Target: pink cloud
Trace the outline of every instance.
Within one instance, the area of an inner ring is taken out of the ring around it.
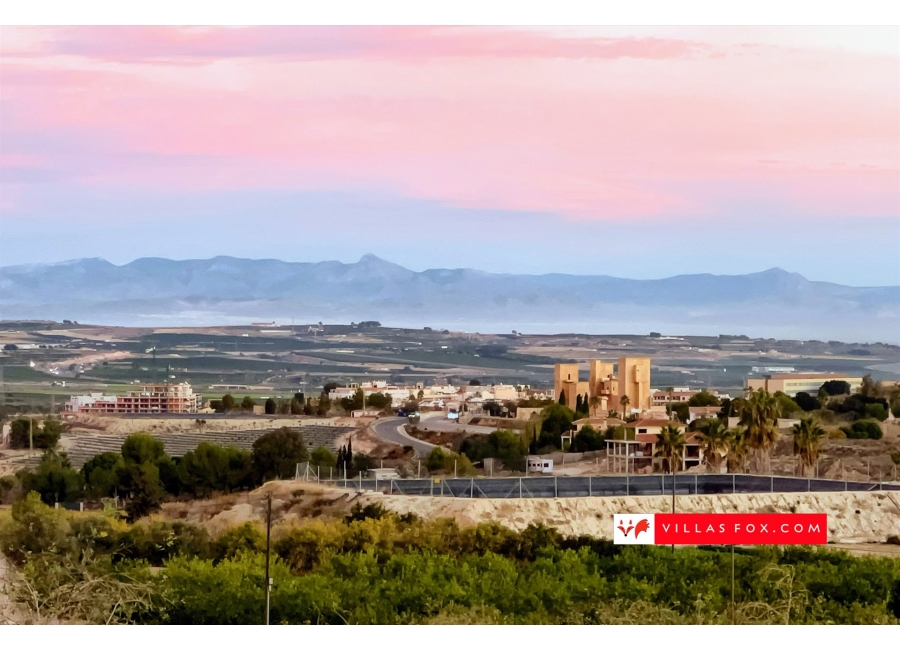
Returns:
[[[223,28],[125,26],[112,29],[105,27],[44,28],[31,39],[18,39],[8,46],[0,45],[0,52],[5,56],[75,55],[121,62],[175,61],[181,59],[219,59],[237,57],[268,57],[290,60],[316,60],[365,57],[403,57],[409,59],[444,57],[544,57],[578,59],[613,59],[625,57],[644,59],[664,59],[700,55],[712,50],[710,45],[689,40],[647,37],[560,37],[537,31],[488,27],[260,27]]]
[[[694,56],[712,48],[675,39],[567,38],[517,30],[435,28],[184,30],[161,28],[43,31],[37,38],[18,38],[0,60],[0,128],[5,139],[0,166],[21,155],[62,170],[75,182],[103,185],[193,189],[276,188],[307,189],[376,188],[462,206],[553,212],[577,219],[723,217],[760,205],[773,212],[834,218],[900,214],[900,107],[897,57],[859,53],[766,47],[722,49],[726,57]],[[187,67],[169,60],[204,59]]]

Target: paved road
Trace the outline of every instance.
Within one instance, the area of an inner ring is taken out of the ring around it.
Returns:
[[[425,430],[445,432],[465,432],[475,434],[489,434],[496,430],[496,427],[461,424],[455,421],[445,419],[442,413],[427,414],[420,420],[419,428]]]
[[[391,417],[377,420],[371,427],[372,432],[379,438],[385,441],[404,446],[412,446],[415,450],[417,454],[423,456],[428,454],[435,445],[413,438],[406,433],[403,427],[408,423],[408,419],[404,417]]]
[[[672,477],[664,475],[555,477],[497,478],[398,479],[377,481],[370,479],[342,481],[335,481],[335,485],[407,495],[427,495],[472,498],[553,498],[560,497],[670,495],[672,491]],[[685,475],[676,477],[676,495],[702,494],[835,492],[852,491],[856,492],[881,490],[900,491],[900,483],[881,483],[847,482],[835,480],[747,475]]]

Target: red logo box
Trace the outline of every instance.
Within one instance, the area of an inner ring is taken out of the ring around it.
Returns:
[[[668,544],[697,545],[819,545],[828,544],[827,514],[686,514],[660,514],[654,516],[654,543],[658,545]]]

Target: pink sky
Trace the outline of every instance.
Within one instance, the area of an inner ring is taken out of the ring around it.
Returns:
[[[900,64],[896,31],[877,30],[833,39],[827,29],[677,28],[606,29],[392,28],[3,28],[0,40],[0,206],[6,219],[47,217],[37,207],[45,193],[88,188],[99,191],[170,192],[268,190],[379,192],[458,207],[548,213],[568,222],[611,221],[623,224],[686,220],[850,221],[900,216]],[[89,219],[116,218],[97,210]]]

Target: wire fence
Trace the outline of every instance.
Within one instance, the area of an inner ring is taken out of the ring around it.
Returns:
[[[332,477],[324,476],[313,467],[298,466],[296,478],[304,480],[363,491],[377,491],[391,494],[477,498],[554,498],[567,497],[672,495],[704,495],[770,493],[900,491],[900,483],[876,481],[870,482],[748,474],[701,474],[659,475],[488,477],[451,478],[443,477],[413,478],[358,474],[355,478]]]

